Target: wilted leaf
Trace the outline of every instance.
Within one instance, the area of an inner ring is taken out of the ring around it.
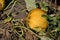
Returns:
[[[28,11],[32,10],[32,9],[36,8],[35,1],[36,0],[25,0],[26,6]]]
[[[12,17],[7,17],[4,21],[4,23],[6,23],[10,21],[11,21]]]
[[[45,35],[47,34],[42,31],[41,31],[37,34],[41,35]]]
[[[48,37],[43,36],[42,35],[41,40],[53,40]]]

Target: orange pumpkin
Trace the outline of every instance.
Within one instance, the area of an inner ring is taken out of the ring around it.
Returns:
[[[34,30],[39,31],[43,29],[46,29],[48,27],[48,23],[46,18],[41,16],[46,13],[42,10],[38,8],[35,9],[31,10],[28,15],[27,17],[27,21],[26,19],[28,25],[29,25],[30,28]]]

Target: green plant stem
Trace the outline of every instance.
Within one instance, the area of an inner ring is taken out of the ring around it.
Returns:
[[[22,30],[17,32],[22,32],[21,36],[23,36],[24,33],[23,32],[22,28],[20,29]]]
[[[23,8],[25,7],[18,1],[17,0],[17,4],[21,6]]]
[[[15,1],[13,5],[12,6],[12,7],[8,13],[7,16],[12,12],[13,8],[15,5],[17,1]]]
[[[28,30],[33,34],[39,38],[40,38],[42,37],[33,32],[29,29],[23,26],[15,26],[15,28],[18,27],[20,27],[24,29]]]
[[[25,40],[16,30],[15,31],[22,40]]]
[[[18,1],[17,4],[23,8],[25,7]],[[18,12],[23,12],[27,10],[28,9],[24,9]]]
[[[10,5],[15,1],[13,0],[9,3],[9,5],[3,10],[7,10]]]

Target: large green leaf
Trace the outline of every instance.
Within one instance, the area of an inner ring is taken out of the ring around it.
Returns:
[[[35,1],[36,0],[25,0],[26,6],[28,11],[32,10],[32,9],[36,8]]]

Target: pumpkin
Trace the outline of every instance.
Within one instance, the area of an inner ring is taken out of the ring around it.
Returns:
[[[46,18],[41,15],[44,15],[46,13],[42,10],[38,8],[31,10],[28,15],[26,21],[29,26],[29,28],[33,29],[34,30],[40,32],[38,31],[45,30],[48,26],[48,22]]]

